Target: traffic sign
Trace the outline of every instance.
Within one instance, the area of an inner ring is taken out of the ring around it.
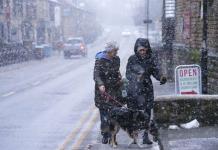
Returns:
[[[176,67],[175,72],[175,90],[176,94],[200,94],[202,93],[202,89],[201,84],[202,86],[201,79],[201,69],[199,65],[194,64],[192,65],[181,65]]]

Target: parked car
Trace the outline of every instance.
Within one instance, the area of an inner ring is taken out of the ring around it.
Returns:
[[[87,55],[87,48],[84,41],[82,37],[71,37],[73,38],[68,38],[68,39],[64,45],[64,56],[65,58],[69,58],[73,55],[80,55],[84,57],[88,56]]]

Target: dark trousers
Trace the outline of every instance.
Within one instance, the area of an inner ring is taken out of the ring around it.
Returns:
[[[149,118],[150,121],[151,113],[151,109],[146,109],[146,113],[148,114]],[[145,129],[143,137],[148,137],[148,134],[146,130]]]
[[[109,137],[110,135],[109,131],[108,131],[110,127],[110,122],[109,113],[107,109],[103,109],[99,108],[100,115],[100,119],[101,123],[100,126],[101,130],[101,134],[102,136],[106,136]]]

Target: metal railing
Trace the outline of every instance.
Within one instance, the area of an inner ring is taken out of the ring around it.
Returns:
[[[18,63],[24,61],[26,61],[31,58],[30,55],[31,55],[29,49],[28,51],[25,47],[24,48],[22,44],[16,43],[12,43],[14,44],[1,44],[0,53],[0,66],[4,66],[6,65]]]

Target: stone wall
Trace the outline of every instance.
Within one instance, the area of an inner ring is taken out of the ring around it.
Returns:
[[[208,12],[208,21],[209,19],[208,24],[208,47],[212,49],[209,50],[214,53],[214,52],[218,53],[218,1],[216,0],[214,0],[213,4],[209,5]]]
[[[160,126],[164,126],[166,127],[173,124],[178,125],[192,121],[193,119],[197,119],[200,123],[201,126],[208,125],[218,125],[218,95],[201,95],[197,96],[192,95],[188,96],[162,96],[156,97],[155,101],[154,110],[154,116],[155,120]]]
[[[210,56],[208,60],[208,93],[218,93],[218,57],[214,57]]]
[[[208,92],[211,93],[218,93],[218,1],[216,0],[214,0],[213,4],[210,4],[209,9],[209,13],[208,20],[209,18],[208,25],[208,49],[209,47],[208,54]]]

